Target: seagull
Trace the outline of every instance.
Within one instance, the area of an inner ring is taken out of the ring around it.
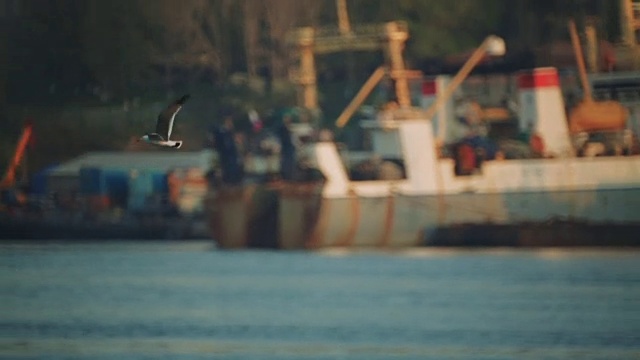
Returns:
[[[176,115],[190,96],[189,94],[188,94],[175,101],[159,114],[156,125],[156,132],[148,133],[138,139],[156,146],[178,149],[182,146],[183,141],[179,140],[170,140],[170,136],[172,132],[174,122]]]

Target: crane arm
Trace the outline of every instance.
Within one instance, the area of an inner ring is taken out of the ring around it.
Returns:
[[[340,128],[344,127],[350,118],[357,109],[368,96],[375,87],[385,75],[385,69],[382,67],[378,67],[365,83],[356,95],[341,114],[336,121],[336,126]]]
[[[23,157],[30,139],[32,132],[32,125],[29,124],[24,127],[23,131],[15,150],[14,155],[0,184],[0,188],[7,188],[12,186],[15,182],[15,178],[16,170],[20,163]]]
[[[568,23],[569,30],[571,38],[572,44],[578,67],[580,78],[582,85],[584,94],[582,99],[585,101],[592,101],[591,87],[588,82],[585,63],[584,62],[583,54],[581,45],[574,20],[572,18]]]

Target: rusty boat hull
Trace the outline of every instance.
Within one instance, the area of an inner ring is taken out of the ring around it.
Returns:
[[[316,249],[337,247],[394,249],[420,246],[477,247],[511,246],[515,247],[640,246],[640,221],[637,216],[640,205],[640,189],[628,190],[599,190],[478,194],[470,193],[442,196],[408,196],[399,194],[382,197],[362,197],[354,195],[348,198],[330,199],[319,196],[320,184],[279,184],[275,186],[266,184],[257,186],[229,189],[220,189],[209,198],[216,209],[209,214],[210,226],[215,240],[221,249],[258,248],[287,249]]]
[[[527,145],[535,156],[521,157],[489,156],[486,148],[479,147],[443,156],[441,144],[456,144],[460,136],[448,105],[433,118],[423,111],[408,107],[383,112],[369,119],[361,119],[359,124],[369,143],[365,156],[368,162],[361,162],[333,141],[321,141],[301,147],[299,156],[307,166],[321,172],[325,182],[312,184],[282,183],[244,186],[234,190],[218,189],[207,208],[215,239],[222,248],[252,247],[259,244],[281,249],[314,249],[331,247],[362,248],[401,248],[421,246],[636,246],[640,243],[640,155],[632,150],[633,129],[638,127],[629,120],[629,127],[612,139],[597,133],[575,139],[569,128],[557,70],[553,68],[538,68],[517,74],[519,104],[517,120],[512,126],[536,141]],[[358,164],[388,164],[393,171],[378,172],[376,177],[355,177]],[[437,100],[445,79],[437,79],[435,86],[428,86],[423,107]],[[597,146],[621,151],[579,151]]]
[[[209,193],[206,203],[211,234],[220,247],[228,249],[251,248],[300,249],[307,247],[306,241],[312,234],[319,220],[321,199],[322,183],[293,184],[279,183],[269,183],[267,184],[252,184],[244,186],[219,187]]]

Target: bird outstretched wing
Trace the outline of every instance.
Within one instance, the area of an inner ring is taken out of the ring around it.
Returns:
[[[156,129],[156,133],[160,135],[166,139],[164,140],[169,140],[172,132],[174,122],[176,115],[190,96],[188,93],[172,103],[165,109],[160,113],[157,119]]]

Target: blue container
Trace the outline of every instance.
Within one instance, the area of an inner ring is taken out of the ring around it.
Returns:
[[[106,186],[102,171],[100,168],[88,167],[84,167],[80,169],[79,176],[80,190],[82,194],[87,195],[106,195]]]
[[[102,176],[106,189],[106,193],[109,197],[114,205],[124,207],[126,206],[127,202],[129,187],[129,169],[105,168],[102,171]]]
[[[151,171],[139,171],[135,170],[130,173],[129,182],[128,207],[131,210],[142,210],[147,205],[147,201],[151,195],[153,195],[155,191],[155,184],[154,182],[157,174]]]
[[[35,195],[43,195],[47,194],[47,180],[49,172],[54,169],[58,165],[52,165],[41,170],[32,176],[30,180],[29,193]]]
[[[153,178],[153,174],[146,171],[135,171],[130,174],[129,181],[129,194],[132,195],[142,194],[143,195],[149,195],[153,193],[154,188]]]
[[[139,194],[129,194],[127,205],[127,209],[135,211],[139,211],[144,209],[147,205],[147,201],[148,197],[143,194],[137,193]]]
[[[168,192],[168,177],[166,173],[162,172],[156,172],[152,174],[153,182],[153,192],[157,194],[167,194]]]

